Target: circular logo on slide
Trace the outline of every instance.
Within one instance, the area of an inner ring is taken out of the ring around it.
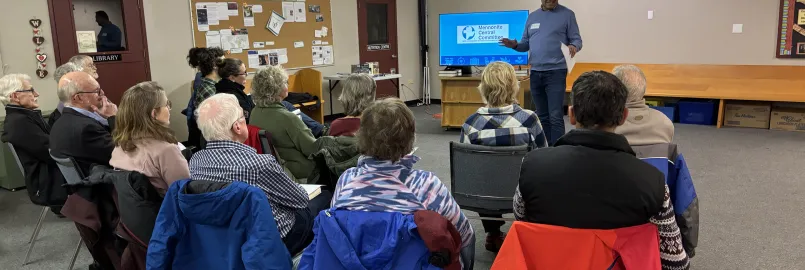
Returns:
[[[471,26],[466,26],[462,31],[462,36],[467,40],[473,39],[476,35],[476,30]]]

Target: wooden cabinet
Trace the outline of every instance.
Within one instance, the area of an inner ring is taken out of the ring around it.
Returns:
[[[476,112],[478,108],[485,106],[478,89],[481,80],[481,76],[459,76],[457,77],[440,77],[442,91],[441,96],[442,120],[440,125],[444,128],[460,128],[469,116]],[[531,92],[529,90],[530,85],[528,80],[524,78],[520,78],[520,89],[517,98],[520,105],[527,104],[526,94]],[[522,106],[527,108],[532,106]]]

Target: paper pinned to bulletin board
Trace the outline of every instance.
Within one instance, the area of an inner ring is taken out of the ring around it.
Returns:
[[[244,2],[225,2],[197,0],[190,0],[195,46],[220,47],[228,52],[227,57],[237,58],[247,63],[250,72],[264,65],[277,64],[289,69],[313,67],[333,64],[333,49],[331,10],[331,0],[305,0],[301,1],[285,0],[267,0]],[[312,46],[317,46],[315,56]]]

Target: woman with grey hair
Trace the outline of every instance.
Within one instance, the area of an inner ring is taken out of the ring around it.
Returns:
[[[453,224],[461,235],[462,249],[462,263],[470,261],[474,253],[475,242],[473,229],[448,189],[434,173],[412,168],[419,158],[411,154],[415,139],[415,119],[413,114],[403,102],[395,97],[376,101],[365,110],[361,117],[361,127],[357,134],[358,146],[361,155],[356,166],[345,171],[340,177],[336,186],[331,204],[333,209],[341,209],[355,211],[392,212],[411,214],[420,210],[430,210],[438,213]]]
[[[288,95],[288,75],[284,69],[278,66],[270,66],[256,72],[253,78],[251,95],[256,107],[252,110],[250,124],[260,128],[271,134],[273,142],[281,159],[285,161],[285,165],[291,172],[296,179],[307,178],[316,165],[308,157],[318,150],[316,140],[311,131],[298,116],[286,109],[282,102]]]
[[[61,217],[60,210],[66,199],[66,190],[61,186],[65,182],[55,163],[49,156],[49,139],[50,127],[45,121],[39,108],[38,100],[39,94],[32,86],[30,76],[23,74],[10,74],[0,78],[0,102],[5,106],[6,114],[1,140],[14,146],[17,155],[24,171],[26,187],[30,198],[34,204],[51,207],[51,211]]]
[[[353,136],[358,130],[360,126],[360,118],[364,110],[371,105],[375,98],[377,86],[375,81],[369,74],[351,74],[342,84],[342,92],[338,100],[343,104],[346,116],[342,118],[334,120],[331,125],[329,131],[329,135],[334,136]]]

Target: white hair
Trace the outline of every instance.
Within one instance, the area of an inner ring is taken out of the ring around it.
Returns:
[[[645,76],[641,69],[636,66],[632,65],[621,65],[614,68],[613,73],[626,87],[628,91],[628,97],[627,102],[633,102],[638,101],[643,99],[646,91],[647,84]]]
[[[89,63],[93,63],[93,61],[92,57],[85,55],[76,55],[72,57],[67,61],[77,65],[80,66],[88,65]]]
[[[59,100],[66,104],[71,104],[72,101],[71,98],[80,92],[81,88],[77,80],[71,80],[67,78],[63,78],[58,84],[57,93]],[[63,79],[64,83],[60,83]]]
[[[240,119],[244,114],[235,95],[222,93],[216,94],[204,100],[199,106],[195,113],[197,117],[198,127],[204,137],[207,141],[226,140],[230,141],[234,139],[231,129],[234,123]]]
[[[15,92],[19,90],[23,90],[24,81],[30,82],[31,78],[25,74],[9,74],[0,78],[0,103],[5,106],[11,102],[11,95]]]
[[[82,66],[76,64],[71,62],[68,62],[56,68],[54,72],[54,78],[56,81],[58,83],[62,77],[68,73],[76,71],[83,71],[83,70]]]
[[[278,103],[282,101],[280,95],[284,90],[288,83],[288,74],[281,66],[269,66],[265,68],[259,69],[253,77],[251,86],[252,90],[251,94],[255,104],[262,107],[270,105],[274,103]]]

